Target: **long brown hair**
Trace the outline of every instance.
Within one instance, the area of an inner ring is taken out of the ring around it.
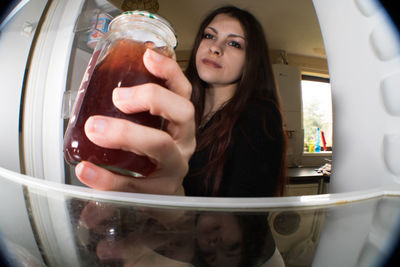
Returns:
[[[246,11],[233,6],[223,6],[213,11],[205,18],[198,31],[186,71],[186,75],[192,84],[193,90],[191,98],[196,110],[195,120],[198,129],[202,122],[205,104],[205,96],[208,85],[203,81],[199,77],[196,66],[196,54],[201,41],[202,41],[205,29],[218,14],[225,14],[237,19],[243,28],[245,33],[246,43],[246,58],[242,76],[239,81],[237,88],[233,96],[214,117],[211,124],[203,131],[197,130],[197,150],[200,151],[209,146],[210,152],[208,164],[204,168],[204,182],[205,188],[210,188],[213,195],[217,195],[222,177],[225,152],[230,144],[233,128],[239,116],[246,106],[253,100],[270,102],[280,111],[280,105],[279,96],[276,87],[269,55],[268,47],[262,26],[252,14]],[[286,181],[286,166],[285,161],[286,153],[286,137],[281,125],[269,125],[269,129],[276,127],[282,130],[282,138],[284,139],[282,149],[281,171],[277,186],[276,195],[282,195]],[[268,113],[262,114],[264,122],[268,122]],[[274,136],[272,133],[266,132],[266,136]]]

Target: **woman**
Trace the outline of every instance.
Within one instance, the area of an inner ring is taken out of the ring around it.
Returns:
[[[285,135],[283,129],[278,97],[268,53],[268,49],[262,27],[252,14],[231,6],[216,9],[204,20],[197,35],[186,74],[193,86],[192,101],[196,108],[197,142],[197,150],[190,162],[189,174],[184,181],[186,192],[190,195],[204,195],[238,197],[243,196],[252,197],[277,195],[282,194],[284,179]]]
[[[269,60],[268,49],[261,25],[250,13],[234,7],[229,6],[217,9],[204,20],[197,35],[187,71],[185,76],[180,70],[177,63],[150,50],[145,52],[144,61],[146,68],[155,75],[166,80],[169,90],[154,84],[147,84],[126,88],[116,88],[113,95],[114,104],[123,112],[130,113],[148,110],[151,114],[162,116],[168,121],[166,131],[161,131],[118,119],[99,116],[90,117],[85,126],[85,131],[89,139],[98,145],[111,148],[118,148],[149,156],[157,165],[157,170],[143,180],[114,174],[87,162],[80,163],[76,168],[77,177],[88,186],[98,189],[163,194],[206,196],[252,197],[281,195],[285,184],[285,153],[286,141],[282,123],[279,101]]]

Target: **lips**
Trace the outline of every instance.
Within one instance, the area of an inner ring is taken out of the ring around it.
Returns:
[[[214,68],[222,68],[222,66],[216,62],[212,60],[208,59],[204,59],[203,58],[202,63],[208,66],[210,66]]]

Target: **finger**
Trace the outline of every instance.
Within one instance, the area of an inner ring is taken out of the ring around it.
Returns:
[[[102,147],[125,150],[141,155],[145,155],[152,159],[156,164],[159,162],[163,162],[163,167],[167,164],[175,164],[175,161],[181,159],[181,154],[177,145],[169,134],[163,131],[131,122],[126,120],[102,116],[93,116],[89,118],[85,124],[85,132],[89,140]]]
[[[95,201],[90,201],[85,207],[82,211],[80,215],[80,221],[83,225],[84,226],[89,229],[95,229],[99,226],[103,226],[111,220],[114,219],[114,214],[118,211],[115,207],[108,205],[107,204]]]
[[[171,122],[178,124],[187,124],[187,122],[194,121],[194,113],[195,113],[193,104],[188,100],[156,84],[150,84],[145,84],[133,87],[120,88],[116,88],[113,93],[113,102],[121,111],[128,114],[146,111],[148,111],[153,115],[161,116]]]
[[[192,90],[192,86],[180,68],[176,61],[160,54],[151,49],[147,49],[145,53],[143,58],[144,64],[148,70],[150,72],[154,75],[165,80],[167,85],[169,89],[182,96],[189,100]]]
[[[137,192],[130,180],[134,178],[115,174],[94,164],[89,162],[83,161],[78,164],[75,169],[75,173],[78,179],[84,184],[94,189],[101,190],[113,191],[130,192]]]
[[[184,195],[181,184],[184,177],[187,171],[187,165],[182,168],[170,168],[170,174],[164,166],[162,174],[160,171],[156,171],[145,178],[136,178],[119,175],[97,166],[89,162],[84,161],[78,164],[75,169],[76,176],[82,183],[94,189],[100,190],[113,191],[127,192],[146,193],[168,195]],[[176,177],[174,182],[172,179],[171,177]],[[164,177],[170,177],[167,179]]]
[[[96,253],[100,260],[115,260],[117,261],[120,260],[125,260],[126,258],[124,255],[125,250],[126,250],[124,242],[116,240],[107,240],[105,239],[98,242],[96,249]]]
[[[156,171],[152,173],[148,176],[142,179],[136,178],[132,178],[131,184],[131,188],[135,190],[134,192],[146,193],[150,194],[169,195],[179,195],[184,196],[185,194],[182,184],[184,178],[187,172],[188,168],[187,164],[182,164],[182,167],[176,165],[172,165],[164,167],[160,167],[161,171]],[[169,166],[175,166],[172,168]]]
[[[167,131],[176,142],[181,153],[188,159],[194,151],[196,144],[195,137],[195,112],[193,104],[187,99],[161,87],[161,86],[154,84],[146,84],[127,88],[116,88],[113,93],[113,99],[114,103],[122,112],[129,113],[148,111],[154,115],[160,116],[168,121],[167,127]]]
[[[146,246],[141,239],[141,236],[135,233],[134,234],[130,233],[128,237],[118,240],[100,240],[96,248],[96,253],[100,260],[119,260],[125,262],[129,266],[165,266],[163,265],[158,265],[154,264],[148,265],[140,264],[140,261],[147,256],[153,256],[154,258],[155,253],[152,249]]]

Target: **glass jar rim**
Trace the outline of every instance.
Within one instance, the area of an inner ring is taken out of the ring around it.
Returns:
[[[108,31],[110,31],[112,26],[119,21],[123,20],[124,19],[133,18],[138,21],[155,22],[160,22],[162,23],[157,23],[157,25],[162,25],[164,29],[168,34],[170,38],[171,44],[171,46],[175,48],[177,44],[177,36],[174,29],[170,23],[164,18],[158,14],[153,13],[146,10],[136,10],[134,11],[127,11],[116,17],[111,21],[108,27]]]

